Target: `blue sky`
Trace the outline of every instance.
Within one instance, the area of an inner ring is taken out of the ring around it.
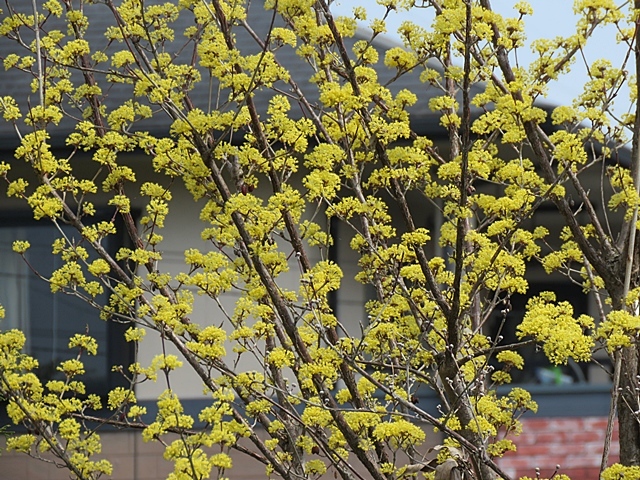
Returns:
[[[532,40],[539,38],[552,38],[559,35],[569,36],[574,29],[576,19],[573,13],[573,0],[529,0],[535,14],[525,18],[527,29],[527,45]],[[626,53],[625,47],[616,44],[615,39],[616,31],[614,27],[605,27],[591,40],[584,51],[584,56],[588,64],[599,58],[607,58],[615,66],[621,65]],[[550,86],[547,101],[558,104],[567,104],[580,93],[579,87],[584,84],[586,77],[585,62],[580,58],[573,66],[570,74]],[[392,15],[388,22],[388,35],[393,37],[401,22],[409,19],[426,27],[430,25],[431,19],[427,16],[432,10],[414,9],[410,12],[402,12]],[[355,5],[366,6],[369,12],[369,20],[376,16],[381,17],[384,10],[372,0],[336,0],[332,6],[334,14],[349,15]],[[496,10],[505,15],[516,16],[513,7],[515,0],[494,0],[493,5]],[[615,107],[616,113],[625,113],[629,108],[628,94],[625,90],[618,97]],[[522,65],[528,65],[533,56],[528,46],[518,50],[518,62]],[[420,16],[424,16],[424,20],[420,20]]]

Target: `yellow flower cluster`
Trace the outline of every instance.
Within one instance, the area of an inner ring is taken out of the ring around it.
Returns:
[[[62,361],[56,369],[64,375],[64,380],[51,380],[44,387],[32,371],[39,366],[37,361],[21,352],[25,342],[24,334],[16,330],[0,332],[0,394],[8,401],[7,412],[12,421],[16,424],[24,422],[37,432],[12,436],[7,442],[7,449],[39,455],[55,446],[54,454],[70,468],[86,478],[96,478],[101,475],[109,475],[113,472],[111,463],[106,460],[92,460],[91,457],[101,452],[100,439],[96,432],[86,431],[81,422],[73,416],[80,415],[86,408],[101,409],[100,399],[95,395],[86,395],[84,383],[74,378],[85,374],[84,365],[77,358]],[[70,339],[69,348],[79,348],[91,354],[97,354],[97,342],[87,335],[77,334]]]
[[[551,362],[555,364],[566,364],[570,358],[579,361],[588,361],[591,356],[591,350],[595,345],[593,337],[585,332],[594,327],[594,322],[592,318],[586,315],[581,315],[577,318],[573,318],[573,307],[567,302],[555,302],[555,295],[551,292],[545,292],[529,300],[525,316],[521,324],[517,326],[518,338],[532,337],[542,344],[544,352]]]
[[[565,228],[556,243],[545,226],[535,226],[535,210],[550,200],[565,199],[565,181],[594,161],[588,142],[595,139],[609,156],[633,115],[614,128],[607,110],[622,81],[635,85],[624,70],[602,59],[592,62],[584,89],[572,104],[555,108],[549,118],[556,127],[539,146],[529,138],[549,115],[540,105],[549,81],[566,71],[597,24],[615,24],[621,41],[632,42],[636,13],[625,16],[612,0],[578,0],[574,7],[580,18],[575,36],[534,42],[535,60],[529,68],[501,68],[525,42],[523,17],[533,12],[527,1],[516,2],[512,19],[475,3],[446,0],[437,3],[430,29],[405,21],[399,32],[405,44],[380,52],[374,39],[387,28],[386,19],[369,19],[372,36],[344,49],[340,39],[352,37],[368,12],[359,5],[350,17],[335,18],[325,11],[326,3],[309,0],[267,0],[260,5],[283,19],[250,51],[236,44],[241,34],[262,35],[250,25],[252,2],[184,0],[163,3],[122,0],[114,10],[119,22],[105,32],[109,48],[89,43],[91,4],[80,10],[58,0],[46,0],[35,17],[17,12],[2,17],[0,35],[23,42],[24,52],[7,54],[3,67],[31,73],[32,105],[26,106],[9,97],[0,97],[0,114],[21,136],[14,157],[31,168],[36,176],[13,178],[12,162],[0,163],[9,196],[27,203],[34,217],[80,228],[80,241],[61,236],[51,248],[61,263],[48,279],[52,292],[78,295],[92,303],[105,291],[110,300],[100,310],[102,319],[131,323],[124,336],[134,349],[154,330],[187,357],[163,353],[144,365],[115,366],[132,384],[109,392],[106,407],[136,420],[146,412],[135,399],[135,384],[172,375],[185,364],[197,369],[211,401],[198,415],[207,428],[196,432],[175,391],[167,390],[158,399],[158,416],[142,433],[147,442],[178,431],[181,438],[166,442],[165,458],[175,464],[171,478],[208,477],[233,467],[227,451],[241,437],[253,435],[253,427],[239,412],[264,425],[270,439],[254,438],[270,471],[317,478],[353,453],[413,451],[425,440],[424,430],[413,420],[423,415],[416,405],[423,390],[436,387],[459,412],[472,412],[473,419],[443,411],[443,428],[469,437],[496,458],[515,446],[497,432],[519,433],[519,414],[537,407],[526,392],[516,388],[503,397],[476,387],[490,377],[493,385],[510,383],[510,370],[524,368],[521,355],[502,346],[495,356],[483,326],[513,294],[527,294],[529,267],[538,260],[547,272],[572,273],[585,262],[580,242]],[[67,443],[70,466],[90,475],[109,472],[109,464],[88,460],[100,449],[72,415],[100,403],[85,394],[81,354],[56,366],[64,380],[41,385],[33,371],[37,362],[19,353],[25,339],[16,331],[0,333],[0,377],[12,421],[39,421]],[[635,315],[613,309],[593,335],[594,321],[546,292],[530,301],[516,334],[536,340],[553,363],[588,360],[597,339],[612,353],[631,344],[640,329]],[[203,223],[200,245],[185,245],[183,268],[175,267],[174,247],[164,241],[183,201],[182,183]],[[614,166],[606,170],[613,190],[606,208],[623,210],[628,221],[640,202],[628,169]],[[335,306],[336,294],[345,297],[345,272],[372,291],[365,319],[346,318]],[[448,146],[416,133],[411,111],[427,111],[451,138]],[[118,232],[120,221],[95,221],[102,206],[124,221],[132,241],[112,258],[103,248]],[[307,83],[299,85],[278,60],[282,51],[294,52],[310,73]],[[168,113],[171,125],[162,139],[143,131],[144,121]],[[52,141],[66,115],[76,120],[64,154]],[[220,308],[219,320],[201,326],[189,319],[207,302]],[[40,433],[11,438],[10,448],[26,452],[41,448]],[[426,84],[415,91],[389,88],[392,82],[411,71]],[[471,124],[462,125],[465,75],[474,85]],[[95,355],[98,343],[78,333],[68,347]],[[592,276],[586,265],[580,269],[585,288],[604,289],[604,276]],[[376,475],[403,477],[406,472],[390,461],[381,461]],[[412,0],[379,0],[387,12],[415,7]],[[193,88],[209,82],[210,99],[199,104]],[[128,91],[129,101],[111,106],[110,91]],[[15,241],[12,250],[28,259],[29,242]],[[64,18],[66,29],[48,28],[50,16]],[[579,231],[595,243],[597,230],[589,225]],[[540,147],[550,155],[548,170],[541,169]],[[179,18],[190,20],[184,33],[173,30]],[[339,264],[334,261],[333,240],[340,237]],[[343,248],[352,248],[353,263],[343,262]],[[502,370],[490,373],[488,359],[502,363]],[[31,30],[36,21],[43,26],[36,43]],[[315,93],[302,99],[297,87]],[[632,290],[626,303],[637,300],[639,292]],[[174,56],[180,37],[186,47]],[[472,29],[465,32],[469,11]],[[448,438],[446,447],[461,446]]]

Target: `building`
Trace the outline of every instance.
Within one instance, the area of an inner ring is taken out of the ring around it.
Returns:
[[[34,275],[33,270],[46,274],[56,268],[49,250],[56,231],[53,226],[35,222],[23,203],[3,196],[0,200],[0,301],[9,313],[1,328],[20,327],[29,337],[28,352],[39,359],[44,374],[55,371],[55,366],[67,353],[66,345],[70,334],[87,329],[99,342],[102,353],[87,363],[89,387],[105,394],[121,381],[119,375],[111,370],[111,365],[132,362],[133,354],[130,345],[122,341],[123,325],[99,320],[95,311],[73,298],[48,294],[49,286]],[[593,364],[584,368],[572,364],[566,371],[555,371],[542,363],[535,369],[527,370],[520,381],[540,383],[528,385],[540,407],[537,417],[527,421],[534,433],[523,435],[518,459],[504,458],[504,468],[519,475],[534,476],[533,468],[550,469],[561,463],[563,473],[572,474],[572,468],[599,466],[598,452],[586,446],[592,443],[599,448],[602,420],[609,408],[609,382]],[[162,269],[176,274],[183,266],[185,245],[207,246],[200,238],[201,224],[190,194],[178,183],[172,186],[173,199],[164,232]],[[161,458],[162,448],[154,444],[143,444],[139,437],[127,432],[112,431],[103,435],[106,454],[116,467],[114,478],[161,479],[169,467]],[[353,279],[359,268],[348,244],[350,233],[338,225],[333,232],[338,242],[332,254],[345,272],[344,284],[334,300],[339,315],[353,320],[355,328],[365,319],[364,304],[372,293]],[[413,130],[438,142],[442,151],[448,150],[446,130],[439,125],[439,116],[428,109],[428,100],[437,92],[419,81],[418,74],[404,75],[391,87],[396,91],[405,88],[419,94],[420,100],[412,111]],[[28,458],[4,452],[0,457],[0,468],[14,478],[66,478],[67,474]],[[532,291],[553,290],[561,293],[561,299],[573,300],[576,310],[585,313],[593,312],[594,306],[583,302],[580,289],[561,279],[549,278],[534,270],[530,279]],[[187,411],[198,412],[206,403],[199,378],[186,369],[171,379],[171,387],[180,394]],[[318,99],[314,87],[306,82],[312,71],[304,68],[292,48],[283,46],[278,53],[279,60],[291,70],[299,86],[312,102]],[[3,73],[4,95],[12,96],[22,105],[37,98],[23,76],[12,70]],[[18,174],[27,167],[11,159],[18,140],[12,124],[2,123],[0,127],[0,146],[4,160],[9,159]],[[91,42],[107,43],[100,35],[112,21],[104,5],[91,5],[91,9],[102,14],[90,14],[91,25],[87,35]],[[167,386],[160,381],[140,384],[136,392],[139,401],[153,411],[156,398]],[[161,339],[148,337],[142,344],[136,359],[145,366],[165,347]],[[159,136],[169,133],[170,122],[159,115],[141,123],[138,127]],[[255,2],[251,10],[258,22],[252,23],[259,38],[265,38],[272,18],[260,11],[260,2]],[[231,478],[257,478],[263,471],[260,465],[239,460]],[[30,268],[11,251],[11,244],[17,238],[31,241]],[[72,123],[63,121],[52,135],[52,146],[64,152],[66,135],[71,132]],[[552,228],[558,226],[556,211],[542,208],[531,222]],[[212,323],[206,299],[197,299],[192,321],[203,324]],[[204,82],[192,94],[193,103],[203,108],[211,103],[209,86]],[[258,53],[260,48],[249,35],[239,35],[236,40],[242,53]],[[107,105],[117,105],[129,99],[125,90],[116,85],[108,92]],[[436,210],[425,209],[421,220],[426,227],[437,228],[439,220]],[[156,179],[154,172],[137,169],[138,184]],[[98,205],[97,217],[111,220],[113,213],[106,204]],[[116,238],[104,247],[114,252],[128,241],[123,235],[119,242]],[[396,45],[378,37],[373,44],[381,52]],[[256,98],[260,110],[265,113],[270,92]],[[126,159],[132,166],[141,161],[141,152],[131,152]],[[581,473],[575,470],[574,480],[593,478],[592,471]],[[393,73],[381,67],[379,76],[390,80]],[[143,199],[137,198],[132,206],[140,211],[144,208]],[[3,40],[0,49],[0,56],[5,57],[3,49],[14,46]],[[369,33],[360,31],[356,39],[369,39]],[[425,391],[424,404],[435,403]],[[514,303],[514,316],[524,306]],[[91,174],[92,164],[87,163],[87,174]],[[231,296],[225,299],[231,305],[235,299]],[[279,88],[286,92],[289,87],[283,84]],[[560,439],[561,449],[553,443]]]

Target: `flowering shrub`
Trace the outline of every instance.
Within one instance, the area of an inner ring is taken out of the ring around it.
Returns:
[[[137,353],[151,335],[174,347],[145,362],[137,356],[130,365],[114,366],[126,382],[101,399],[86,389],[84,358],[101,348],[87,332],[71,337],[69,358],[57,365],[60,379],[44,383],[33,373],[38,362],[22,352],[26,336],[15,329],[0,332],[0,386],[12,422],[25,425],[28,432],[9,439],[7,448],[35,455],[48,451],[77,478],[92,479],[113,472],[108,460],[94,460],[101,443],[89,420],[140,430],[144,441],[162,442],[175,479],[223,477],[233,468],[230,452],[236,448],[264,464],[266,474],[290,479],[323,477],[388,479],[424,476],[441,480],[462,472],[469,478],[507,477],[494,460],[516,447],[511,438],[521,432],[520,415],[538,408],[528,392],[518,387],[498,392],[497,387],[512,382],[512,371],[527,367],[518,348],[536,343],[553,364],[588,361],[599,347],[611,355],[621,430],[633,439],[621,446],[622,463],[603,471],[602,478],[630,478],[640,462],[637,394],[638,284],[635,236],[638,210],[637,137],[631,166],[613,160],[624,153],[629,129],[637,136],[639,116],[614,117],[609,107],[623,82],[633,84],[631,103],[636,104],[635,77],[603,60],[593,62],[582,94],[572,104],[545,111],[539,104],[551,81],[566,71],[600,25],[615,25],[619,41],[635,49],[637,10],[605,0],[574,2],[578,22],[574,36],[535,42],[538,59],[527,69],[509,63],[517,49],[525,46],[524,19],[532,10],[526,2],[517,2],[512,18],[497,14],[487,0],[379,1],[388,11],[423,7],[434,14],[430,27],[406,21],[399,30],[403,44],[379,53],[377,38],[386,29],[385,18],[371,20],[369,36],[354,38],[366,11],[358,6],[349,17],[333,17],[327,0],[230,1],[224,0],[182,0],[174,2],[48,0],[29,9],[8,0],[0,26],[4,69],[22,71],[33,87],[31,101],[1,96],[0,113],[18,135],[14,157],[0,163],[7,195],[28,205],[35,219],[61,227],[51,251],[61,265],[44,278],[54,293],[77,296],[99,310],[102,320],[129,324],[125,337]],[[539,264],[547,274],[563,274],[593,298],[592,316],[575,314],[572,306],[546,291],[530,298],[523,319],[511,316],[511,297],[528,293],[530,273]],[[185,244],[181,262],[166,253],[171,221],[182,214],[174,196],[186,189],[201,220],[201,243]],[[376,294],[364,304],[369,321],[347,318],[335,304],[349,274]],[[170,381],[183,369],[192,369],[199,377],[208,404],[194,416]],[[138,403],[135,388],[147,381],[162,382],[155,418],[145,422],[146,408]],[[534,223],[540,206],[553,205],[565,227],[560,232]],[[416,130],[416,106],[423,106],[447,140]],[[358,267],[354,275],[335,255],[337,224]],[[518,341],[512,345],[486,326],[495,318],[502,325],[516,320]],[[430,457],[423,444],[434,427],[446,437]],[[418,401],[429,390],[440,399],[439,412],[428,412]],[[112,256],[103,245],[124,231],[130,240]],[[416,91],[394,88],[395,79],[420,78]],[[201,299],[219,314],[198,324]],[[602,192],[591,192],[584,182],[595,170]],[[82,238],[78,243],[63,234],[62,224],[73,226]],[[108,209],[114,221],[93,221],[98,207]],[[30,244],[20,239],[12,247],[26,259]],[[16,174],[18,161],[31,167],[29,176]],[[53,137],[62,135],[67,150],[54,149]],[[164,133],[146,127],[164,121]],[[425,209],[437,220],[425,226]],[[126,100],[114,105],[118,92],[126,92]]]

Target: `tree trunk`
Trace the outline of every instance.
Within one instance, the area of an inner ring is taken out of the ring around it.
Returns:
[[[640,374],[638,356],[638,345],[630,347],[622,350],[622,366],[620,382],[620,393],[617,406],[618,410],[620,454],[620,461],[623,465],[630,466],[640,466],[640,432],[638,396],[637,388],[640,381],[638,375]]]
[[[445,359],[439,370],[439,374],[450,405],[456,406],[455,412],[463,428],[461,432],[462,436],[477,448],[477,452],[469,452],[478,480],[495,480],[497,476],[495,472],[480,457],[485,454],[486,445],[482,435],[470,429],[469,425],[476,420],[473,407],[470,400],[466,382],[462,379],[462,375],[454,358],[450,355],[446,355]]]

